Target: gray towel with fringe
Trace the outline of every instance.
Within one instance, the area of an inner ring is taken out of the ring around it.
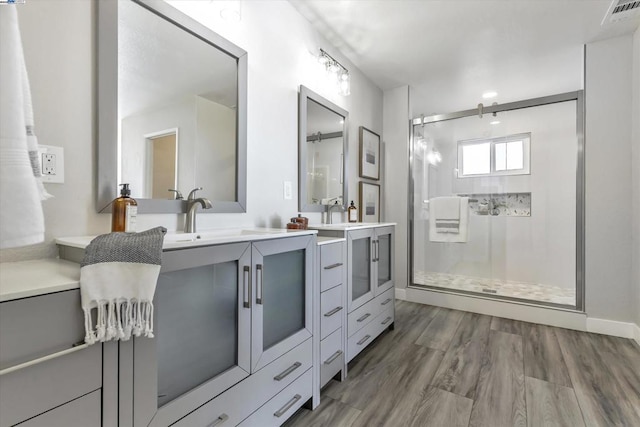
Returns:
[[[101,235],[92,240],[85,250],[85,255],[81,264],[80,275],[81,301],[85,319],[85,342],[90,344],[112,340],[127,340],[134,336],[153,337],[153,298],[161,266],[163,239],[167,230],[161,226],[139,233],[126,233],[118,232]],[[96,324],[94,328],[91,315],[93,308],[97,311]]]

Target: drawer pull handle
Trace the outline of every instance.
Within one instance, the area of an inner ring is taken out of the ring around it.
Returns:
[[[382,301],[381,305],[385,305],[392,301],[392,300],[393,299],[390,298],[386,299],[383,303]]]
[[[206,427],[214,427],[223,424],[224,422],[228,420],[229,416],[228,415],[223,413],[222,415],[221,415],[215,420],[210,424]]]
[[[371,336],[370,335],[366,335],[366,336],[361,339],[361,340],[357,342],[357,345],[361,345],[365,343]]]
[[[324,317],[330,317],[342,310],[344,308],[341,306],[339,306],[324,314]]]
[[[341,355],[343,354],[343,350],[339,350],[335,352],[331,357],[324,361],[324,365],[325,364],[329,365]]]
[[[273,380],[280,381],[286,377],[301,366],[303,365],[299,362],[295,362],[294,364],[281,373],[275,376]]]
[[[70,348],[35,359],[16,365],[0,370],[0,376],[7,374],[32,366],[57,358],[63,356],[76,352],[87,348],[90,345],[83,342],[80,342],[75,344]]]
[[[256,304],[258,304],[262,305],[263,303],[263,268],[262,264],[257,264],[256,267],[257,275],[259,278],[259,282],[256,278],[256,294],[257,292],[256,300]]]
[[[325,270],[333,269],[339,267],[343,265],[343,263],[336,263],[324,267]]]
[[[274,416],[279,418],[280,417],[286,413],[290,408],[302,398],[302,396],[298,394],[297,394],[280,409],[274,413]]]
[[[361,317],[357,319],[357,322],[361,322],[368,318],[371,314],[369,313],[367,313]]]
[[[251,291],[250,278],[250,266],[244,266],[243,271],[243,290],[244,294],[243,307],[246,308],[251,308],[251,299],[250,295]]]
[[[384,325],[388,323],[392,318],[390,317],[388,317],[380,324]]]

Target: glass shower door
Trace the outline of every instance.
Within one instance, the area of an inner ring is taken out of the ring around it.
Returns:
[[[413,184],[412,257],[412,286],[570,307],[576,307],[576,228],[578,139],[576,134],[577,100],[560,102],[500,112],[496,115],[473,116],[414,125],[412,167]]]

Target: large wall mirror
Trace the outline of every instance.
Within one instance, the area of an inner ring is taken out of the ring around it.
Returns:
[[[213,208],[202,212],[246,212],[246,135],[247,57],[246,52],[161,0],[98,1],[99,15],[98,43],[99,117],[98,184],[97,209],[102,209],[117,196],[118,183],[129,183],[134,198],[139,202],[139,213],[179,213],[185,210],[184,200],[176,200],[177,193],[169,190],[179,190],[186,198],[189,191],[197,187],[204,187],[197,195],[211,200]]]
[[[305,87],[300,85],[299,102],[299,210],[305,212],[324,212],[328,205],[333,205],[337,202],[341,205],[345,206],[347,199],[348,178],[346,173],[348,138],[347,132],[348,126],[348,112]]]

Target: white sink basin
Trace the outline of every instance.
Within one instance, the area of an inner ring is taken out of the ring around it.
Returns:
[[[222,229],[218,230],[211,230],[195,233],[169,233],[165,235],[164,241],[171,243],[189,242],[200,241],[214,240],[222,238],[226,238],[244,236],[258,235],[273,234],[275,231],[265,230],[239,229]]]

